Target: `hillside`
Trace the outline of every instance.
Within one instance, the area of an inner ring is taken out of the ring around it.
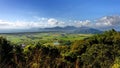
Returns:
[[[120,42],[120,33],[115,31],[116,30],[109,30],[111,31],[107,31],[101,34],[97,34],[89,38],[88,38],[81,40],[77,40],[73,42],[72,43],[70,46],[61,46],[63,45],[57,46],[44,45],[40,42],[38,42],[34,44],[28,45],[24,47],[23,46],[11,43],[9,41],[2,37],[0,37],[0,68],[42,68],[40,67],[45,68],[70,68],[68,67],[73,68],[119,68],[120,66]]]

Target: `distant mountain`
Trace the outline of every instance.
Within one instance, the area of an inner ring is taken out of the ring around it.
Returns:
[[[63,28],[67,30],[72,30],[77,29],[77,27],[71,26],[67,26]]]
[[[73,32],[76,33],[83,33],[88,34],[89,33],[93,34],[97,33],[101,33],[103,32],[97,29],[86,27],[81,27],[79,28]]]
[[[44,30],[55,31],[59,31],[57,30],[61,31],[65,31],[64,30],[66,31],[67,30],[73,30],[77,29],[77,28],[73,26],[69,26],[63,27],[55,26],[57,27],[48,28],[44,28]]]
[[[56,26],[58,27],[46,28],[42,29],[42,31],[49,31],[60,32],[73,33],[86,33],[84,34],[93,33],[91,34],[97,33],[101,33],[102,31],[92,28],[86,27],[78,27],[70,26],[62,27]]]
[[[102,31],[92,28],[86,27],[79,27],[69,26],[63,27],[55,26],[57,27],[45,28],[37,28],[23,29],[10,29],[4,30],[0,30],[0,33],[17,33],[30,32],[58,32],[71,33],[82,33],[86,34],[90,33],[94,34],[95,33],[101,33]]]

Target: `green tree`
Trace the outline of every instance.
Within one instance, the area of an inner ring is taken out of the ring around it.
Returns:
[[[1,66],[5,67],[3,66],[8,66],[12,64],[13,52],[12,54],[13,50],[13,47],[10,43],[10,42],[5,39],[6,38],[0,37],[0,66],[3,67]]]

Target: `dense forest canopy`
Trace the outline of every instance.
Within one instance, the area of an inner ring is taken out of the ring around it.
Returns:
[[[4,38],[2,37],[0,37],[0,68],[119,68],[120,66],[120,32],[118,32],[113,29],[109,31],[105,31],[105,32],[101,34],[97,34],[91,37],[83,39],[84,40],[77,40],[73,42],[70,43],[68,47],[68,45],[61,46],[63,45],[55,46],[47,45],[43,45],[43,43],[39,42],[38,42],[34,44],[28,45],[24,47],[20,45],[12,43]]]

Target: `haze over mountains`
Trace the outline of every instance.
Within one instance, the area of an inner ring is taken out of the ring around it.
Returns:
[[[0,33],[14,33],[27,32],[58,32],[71,33],[82,33],[86,34],[90,33],[94,34],[92,33],[101,33],[102,31],[95,29],[87,27],[79,27],[69,26],[63,27],[55,26],[57,27],[45,28],[38,28],[24,29],[18,29],[4,30],[0,30]]]
[[[59,32],[72,33],[101,33],[102,31],[95,29],[87,27],[77,27],[71,26],[68,26],[64,27],[60,27],[46,28],[42,30],[44,31],[48,31]]]
[[[51,31],[56,32],[58,31],[59,32],[76,33],[100,33],[102,31],[113,29],[118,30],[116,31],[120,31],[120,16],[116,15],[112,16],[105,16],[101,18],[94,21],[89,20],[81,21],[71,21],[73,20],[69,21],[62,21],[52,18],[46,19],[48,18],[39,18],[39,21],[35,22],[12,22],[4,21],[0,20],[0,33],[10,33],[14,32],[12,33],[17,32],[47,32]]]

